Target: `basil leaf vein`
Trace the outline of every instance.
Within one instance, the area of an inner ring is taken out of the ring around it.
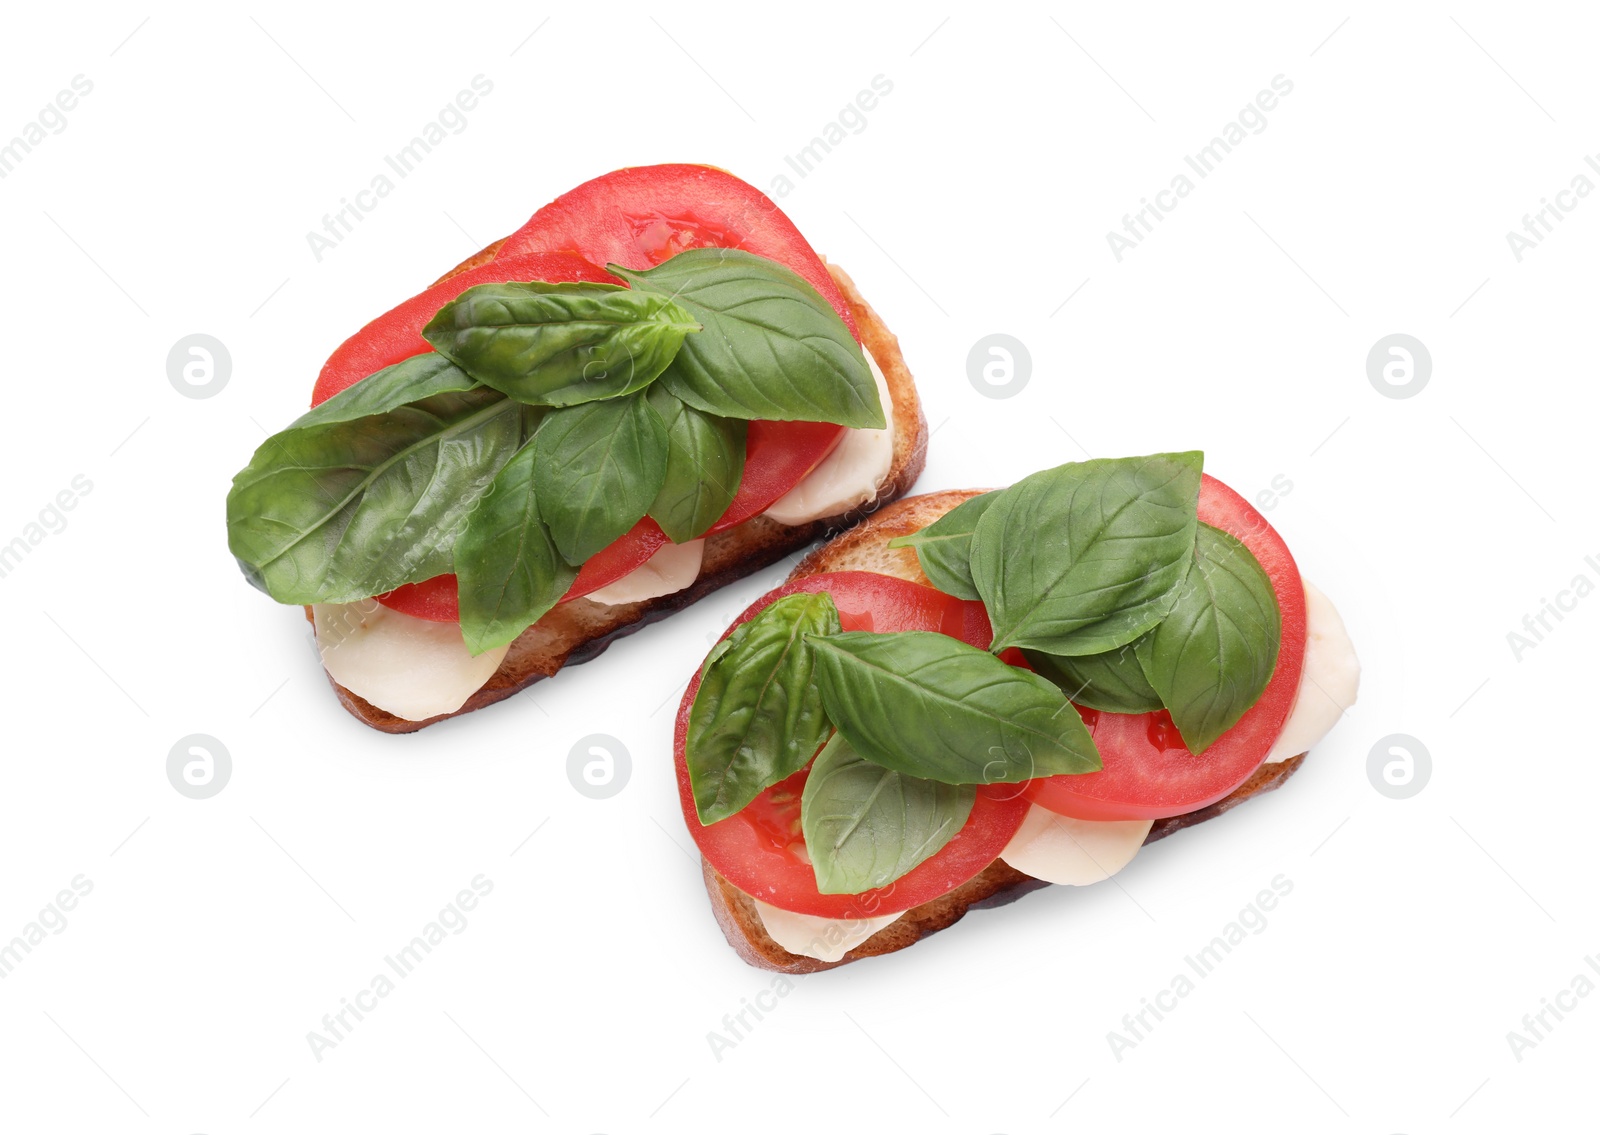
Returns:
[[[534,447],[524,445],[501,470],[468,517],[455,547],[461,629],[466,643],[473,655],[509,643],[562,600],[578,573],[560,555],[541,518],[534,483]]]
[[[1272,584],[1251,552],[1235,537],[1203,523],[1198,528],[1195,550],[1175,606],[1166,619],[1137,645],[1137,656],[1151,686],[1158,692],[1191,753],[1200,754],[1257,702],[1272,677],[1279,649],[1281,618]]]
[[[519,407],[493,391],[477,389],[439,395],[380,414],[288,429],[268,438],[234,480],[226,503],[230,548],[251,582],[284,604],[351,602],[452,571],[454,542],[471,509],[521,443]]]
[[[979,520],[973,535],[971,566],[973,579],[994,626],[994,651],[1017,645],[1059,655],[1099,654],[1130,642],[1149,631],[1167,615],[1193,554],[1202,454],[1192,452],[1073,463],[1035,474],[1002,491]]]
[[[741,484],[745,460],[747,424],[743,421],[714,417],[683,403],[658,383],[649,388],[646,399],[665,424],[668,450],[664,480],[648,512],[673,542],[681,544],[700,536],[723,516]]]
[[[692,316],[662,294],[605,284],[512,282],[476,285],[445,305],[423,329],[422,336],[476,379],[522,402],[561,407],[617,397],[639,390],[654,381],[678,351],[686,335],[699,327]]]
[[[922,571],[938,590],[963,599],[976,600],[980,597],[973,580],[970,561],[972,537],[978,521],[1000,495],[993,491],[969,498],[923,529],[889,541],[889,548],[911,547],[915,550]]]
[[[836,733],[817,756],[802,792],[801,826],[819,892],[826,894],[855,894],[889,885],[939,851],[961,830],[971,812],[976,792],[974,785],[954,785],[907,775],[866,760],[853,750],[843,734]]]
[[[1056,685],[952,637],[930,631],[884,633],[852,632],[808,639],[816,659],[816,680],[829,719],[864,758],[899,772],[953,784],[1012,783],[1041,776],[1098,771],[1100,757],[1080,716]]]
[[[630,396],[553,410],[546,415],[533,437],[533,476],[541,496],[540,511],[561,554],[570,564],[579,565],[627,532],[646,515],[664,480],[668,453],[667,428],[641,392]]]
[[[809,283],[786,266],[742,250],[707,248],[683,252],[652,269],[637,272],[611,263],[606,270],[630,282],[635,290],[671,298],[701,324],[704,330],[688,338],[661,378],[662,384],[685,403],[707,413],[730,418],[830,422],[852,427],[884,428],[886,423],[875,382],[861,348],[836,312]]]
[[[715,650],[704,669],[688,723],[684,753],[700,822],[710,824],[739,812],[765,789],[805,767],[831,730],[813,681],[813,657],[804,640],[808,634],[826,635],[839,631],[839,615],[827,593],[800,593],[781,598],[738,628]]]

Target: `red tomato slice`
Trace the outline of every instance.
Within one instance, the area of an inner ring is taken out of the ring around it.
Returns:
[[[675,164],[622,169],[589,181],[545,206],[503,244],[499,257],[538,252],[575,252],[595,264],[615,263],[644,270],[688,249],[702,247],[739,248],[784,264],[799,274],[827,300],[859,341],[853,313],[822,261],[784,212],[760,191],[725,171],[706,166]],[[843,438],[843,428],[833,424],[759,421],[750,423],[744,474],[734,500],[711,532],[719,532],[767,509],[821,462]]]
[[[708,247],[737,248],[784,264],[800,275],[832,305],[859,341],[859,334],[848,304],[818,255],[782,210],[759,190],[724,170],[702,165],[668,164],[621,169],[584,183],[545,206],[502,244],[499,258],[534,252],[574,252],[598,266],[613,262],[634,270],[646,270],[687,249]]]
[[[478,284],[528,280],[618,283],[616,279],[579,256],[569,253],[533,253],[514,257],[501,257],[442,281],[376,319],[337,348],[322,370],[313,393],[314,406],[380,369],[432,349],[420,332],[440,308],[467,289]],[[656,522],[645,518],[629,532],[585,563],[566,599],[576,598],[605,586],[639,567],[667,541]],[[444,575],[402,587],[376,598],[390,608],[430,621],[453,622],[460,619],[456,576]]]
[[[800,800],[808,768],[769,788],[740,813],[706,827],[699,822],[685,760],[685,743],[689,714],[700,682],[697,675],[687,688],[676,722],[675,757],[681,804],[689,830],[703,854],[722,875],[746,893],[785,910],[831,918],[863,918],[905,911],[947,893],[989,867],[1019,828],[1029,806],[1013,785],[980,786],[967,823],[944,848],[889,886],[857,895],[819,894],[800,830]],[[725,635],[778,599],[794,593],[827,591],[833,596],[844,630],[890,631],[925,630],[941,632],[985,649],[993,634],[982,604],[957,599],[923,586],[870,572],[843,572],[814,576],[786,584],[759,600],[738,618]]]
[[[720,532],[763,512],[786,494],[825,459],[843,439],[843,428],[830,423],[757,421],[749,421],[746,442],[746,462],[738,489],[723,516],[709,529],[708,534]]]
[[[1257,703],[1199,757],[1189,752],[1166,710],[1133,716],[1079,708],[1102,756],[1101,772],[1041,778],[1028,783],[1026,797],[1059,814],[1092,820],[1160,818],[1179,815],[1208,806],[1233,792],[1257,769],[1284,728],[1298,690],[1306,647],[1306,613],[1303,585],[1295,561],[1280,536],[1257,510],[1223,483],[1205,475],[1199,499],[1199,519],[1236,537],[1256,556],[1272,585],[1282,617],[1279,655],[1272,678]]]

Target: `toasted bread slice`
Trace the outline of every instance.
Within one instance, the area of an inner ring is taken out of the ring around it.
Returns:
[[[848,962],[900,950],[958,921],[970,909],[1005,904],[1048,883],[1029,876],[999,860],[952,892],[909,910],[833,963],[788,952],[769,936],[751,898],[732,884],[702,857],[702,870],[714,916],[734,950],[750,965],[783,973],[810,973],[835,968]],[[886,547],[891,539],[920,530],[979,491],[944,491],[910,498],[891,505],[809,554],[791,573],[790,580],[835,571],[871,571],[928,585],[913,549]],[[1284,762],[1262,765],[1246,783],[1218,803],[1190,813],[1157,821],[1144,842],[1151,843],[1182,829],[1218,816],[1257,794],[1280,786],[1305,759],[1302,753]]]
[[[896,339],[842,268],[828,266],[851,308],[865,347],[884,374],[889,390],[895,433],[891,466],[872,501],[842,514],[799,526],[782,525],[760,514],[706,540],[701,574],[690,587],[672,594],[634,603],[607,606],[582,597],[560,605],[515,640],[496,673],[456,711],[419,721],[404,719],[379,708],[329,678],[342,705],[362,722],[384,732],[403,733],[504,700],[567,665],[584,662],[603,652],[613,641],[684,608],[704,596],[800,550],[831,531],[843,528],[909,491],[925,464],[928,429],[915,386]],[[496,242],[447,273],[442,280],[490,260],[503,242]]]

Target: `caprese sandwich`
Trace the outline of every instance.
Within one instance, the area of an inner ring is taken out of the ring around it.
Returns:
[[[957,921],[971,907],[998,904],[1047,883],[1084,885],[1110,878],[1145,844],[1221,813],[1285,781],[1355,699],[1360,667],[1334,606],[1304,580],[1281,537],[1245,499],[1204,473],[1195,452],[1068,464],[1033,475],[1002,491],[927,494],[894,504],[810,554],[781,586],[751,606],[715,646],[684,695],[674,732],[677,782],[715,916],[731,945],[751,964],[788,973],[812,972],[903,948]]]
[[[367,725],[400,733],[501,700],[628,633],[788,554],[907,491],[924,465],[927,427],[898,343],[842,270],[825,264],[778,206],[743,181],[710,166],[667,165],[620,170],[581,185],[538,211],[527,224],[364,327],[335,350],[316,379],[310,411],[264,442],[234,480],[226,503],[229,546],[249,581],[281,603],[305,605],[322,660],[342,704]]]

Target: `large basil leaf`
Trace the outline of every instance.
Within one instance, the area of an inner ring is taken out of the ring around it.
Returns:
[[[539,510],[566,563],[581,563],[641,521],[656,497],[667,470],[667,427],[641,394],[549,411],[533,436],[533,488],[539,496]]]
[[[737,492],[743,474],[747,423],[709,415],[685,404],[658,383],[648,388],[647,399],[667,427],[668,452],[664,482],[648,512],[673,542],[682,543],[697,538],[721,518]]]
[[[612,264],[606,270],[631,282],[636,290],[672,298],[705,328],[687,339],[660,381],[684,402],[709,414],[731,418],[831,422],[853,427],[883,428],[886,424],[876,385],[861,349],[833,308],[802,277],[783,265],[741,250],[706,248],[686,251],[647,271],[634,271]]]
[[[481,389],[440,395],[378,415],[289,429],[269,438],[235,478],[226,504],[230,548],[251,582],[282,603],[351,602],[453,570],[453,545],[468,514],[521,441],[520,407],[493,391]]]
[[[976,600],[980,597],[972,578],[970,560],[972,535],[978,521],[999,496],[998,492],[988,492],[966,500],[928,526],[914,533],[891,540],[887,546],[893,548],[910,547],[914,549],[923,572],[934,586],[945,593],[967,600]]]
[[[550,411],[534,435],[534,479],[541,495],[540,511],[563,558],[577,566],[621,536],[646,515],[664,480],[668,447],[666,427],[641,392],[630,396]]]
[[[469,516],[457,542],[455,560],[462,634],[473,655],[511,642],[561,600],[578,574],[559,554],[541,518],[534,483],[534,450],[526,444],[501,470]]]
[[[1160,695],[1189,750],[1199,755],[1256,703],[1273,675],[1279,647],[1282,620],[1272,586],[1253,554],[1236,537],[1201,523],[1187,576],[1180,587],[1176,606],[1156,630],[1137,644],[1137,656],[1151,685]]]
[[[954,784],[1011,783],[1042,776],[1095,771],[1101,767],[1099,755],[1079,715],[1055,684],[949,636],[929,631],[885,633],[852,632],[808,639],[816,659],[816,679],[828,717],[864,758],[899,772]]]
[[[839,631],[839,617],[831,597],[825,593],[800,593],[781,598],[732,632],[706,666],[690,714],[684,754],[700,820],[706,825],[727,818],[747,806],[761,791],[798,771],[815,755],[830,729],[814,684],[812,652],[805,645],[806,634],[827,635]]]
[[[978,522],[972,542],[972,576],[994,626],[994,651],[1016,645],[1059,655],[1099,654],[1135,640],[1163,619],[1176,599],[1172,593],[1192,561],[1202,454],[1190,452],[1068,464],[1032,475],[1003,491]]]
[[[891,884],[944,847],[962,829],[974,804],[976,789],[972,784],[954,785],[907,775],[868,761],[855,752],[842,734],[836,733],[816,758],[802,793],[801,826],[819,892],[826,894],[856,894]]]
[[[476,379],[521,401],[548,406],[568,406],[621,396],[652,382],[675,356],[686,334],[699,328],[694,318],[664,295],[606,284],[514,282],[474,286],[443,307],[423,330],[422,336]]]
[[[295,421],[290,428],[299,428],[345,421],[383,413],[442,394],[464,392],[478,386],[477,382],[444,356],[432,351],[426,351],[377,371],[321,403]]]
[[[1135,714],[1162,709],[1163,701],[1147,679],[1137,656],[1135,642],[1102,654],[1067,657],[1052,656],[1038,651],[1025,651],[1026,656],[1037,671],[1057,684],[1070,700],[1078,704],[1109,712]]]

